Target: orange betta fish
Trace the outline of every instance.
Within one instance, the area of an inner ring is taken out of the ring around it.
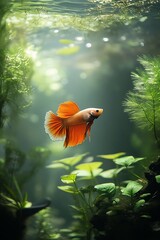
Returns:
[[[104,109],[98,108],[89,108],[82,110],[80,110],[78,106],[75,102],[69,101],[68,101],[59,105],[58,110],[56,115],[51,111],[47,112],[45,118],[45,129],[46,133],[48,133],[52,140],[56,140],[65,137],[64,143],[64,147],[73,146],[75,146],[82,143],[85,140],[87,133],[90,137],[90,133],[91,127],[95,119],[96,119],[102,114],[103,110]]]

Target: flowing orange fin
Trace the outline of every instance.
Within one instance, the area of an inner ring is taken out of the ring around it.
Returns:
[[[92,121],[88,123],[86,129],[85,135],[88,134],[89,140],[90,142],[90,135],[91,127],[93,123],[93,121]]]
[[[66,133],[66,130],[63,126],[63,122],[61,118],[57,116],[51,111],[49,111],[48,113],[47,111],[45,118],[45,123],[44,123],[46,134],[47,132],[52,140],[56,140],[64,137]]]
[[[86,134],[85,135],[86,131],[87,124],[85,123],[83,124],[71,126],[66,129],[66,137],[64,143],[64,147],[73,146],[75,146],[82,143],[85,140]]]
[[[61,104],[60,105],[57,112],[57,115],[62,118],[68,118],[72,116],[78,112],[80,111],[80,110],[77,104],[71,101],[66,101],[68,102],[65,102]]]

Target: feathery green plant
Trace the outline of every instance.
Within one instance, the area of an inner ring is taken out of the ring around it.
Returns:
[[[130,117],[140,128],[149,130],[153,132],[156,141],[159,147],[160,145],[160,57],[156,57],[152,58],[150,57],[144,56],[139,58],[139,62],[143,67],[143,69],[137,69],[137,72],[132,73],[133,83],[134,88],[133,91],[130,91],[124,104],[125,107],[125,111],[129,113]]]
[[[0,74],[0,93],[1,97],[0,104],[0,126],[3,126],[4,119],[8,118],[11,114],[12,113],[18,110],[18,111],[30,103],[29,97],[30,87],[30,80],[32,72],[32,64],[31,60],[25,53],[23,49],[14,49],[14,51],[6,51],[6,53],[3,70]]]

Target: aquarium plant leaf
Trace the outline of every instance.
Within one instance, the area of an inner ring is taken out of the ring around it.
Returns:
[[[70,184],[75,183],[77,175],[75,174],[71,174],[67,175],[61,176],[61,181],[66,184]]]
[[[98,168],[96,169],[92,170],[94,171],[82,170],[74,170],[72,173],[76,174],[79,178],[80,176],[82,181],[82,179],[90,179],[94,177],[101,175],[99,174],[104,170],[102,168]]]
[[[81,209],[78,207],[74,205],[69,205],[70,207],[78,212],[81,212]]]
[[[61,237],[60,233],[53,233],[49,235],[49,238],[54,240],[55,239],[60,239]]]
[[[2,200],[2,204],[4,204],[4,205],[12,207],[17,208],[17,204],[15,200],[10,197],[9,197],[6,195],[2,193],[1,192],[0,197]]]
[[[21,204],[23,208],[28,208],[32,206],[32,203],[28,201],[28,195],[26,191],[23,197],[23,200]]]
[[[116,169],[111,169],[101,172],[100,175],[101,176],[104,178],[113,178],[117,177],[117,176],[121,171],[125,169],[125,167],[122,167],[117,169],[115,168]]]
[[[59,189],[65,192],[73,194],[78,194],[79,192],[72,186],[67,186],[69,185],[65,186],[58,186]]]
[[[127,156],[119,158],[113,160],[117,165],[121,165],[122,166],[127,167],[135,163],[144,159],[145,158],[135,158],[132,156]]]
[[[59,160],[55,160],[49,165],[45,167],[50,168],[56,169],[61,168],[68,170],[71,167],[73,166],[82,160],[84,156],[85,156],[89,153],[83,153],[85,154],[81,154],[73,157],[64,158]]]
[[[139,196],[142,198],[143,198],[147,197],[151,195],[151,193],[143,193],[143,194]]]
[[[130,181],[127,185],[127,186],[121,189],[123,195],[127,196],[132,197],[138,192],[139,192],[139,191],[143,186],[139,183],[135,181]]]
[[[73,157],[64,158],[62,159],[53,161],[53,165],[55,163],[61,163],[68,166],[73,166],[82,160],[84,156],[85,156],[89,153],[85,153],[83,154],[77,155]]]
[[[160,175],[156,175],[158,176],[155,176],[157,184],[158,183],[160,183]]]
[[[56,169],[60,169],[60,168],[68,170],[70,168],[62,163],[58,163],[56,162],[52,164],[51,164],[45,167],[47,168]]]
[[[0,165],[3,165],[5,162],[4,158],[0,158]]]
[[[112,160],[120,157],[121,156],[125,155],[125,152],[121,152],[113,154],[100,155],[96,156],[104,159],[111,159]]]
[[[144,206],[145,202],[145,200],[143,199],[138,200],[135,204],[134,209],[137,210],[142,207]]]
[[[145,159],[146,158],[134,158],[135,162],[134,160],[135,163],[141,161]]]
[[[88,163],[83,163],[76,166],[75,168],[79,170],[85,170],[83,171],[93,172],[94,170],[99,168],[102,164],[102,162],[92,162]]]
[[[69,39],[59,39],[59,42],[62,44],[73,44],[75,42],[73,40]]]
[[[22,192],[21,191],[18,183],[15,177],[13,177],[13,181],[17,191],[20,202],[24,201],[23,200]]]
[[[95,188],[98,192],[105,193],[106,196],[110,198],[114,196],[116,192],[116,187],[114,183],[103,183],[101,184],[95,185]]]
[[[28,208],[32,206],[32,203],[28,201],[25,201],[25,203],[24,208]]]
[[[80,47],[78,46],[72,45],[74,46],[63,47],[65,48],[60,48],[55,52],[59,55],[71,55],[77,53],[80,49]]]

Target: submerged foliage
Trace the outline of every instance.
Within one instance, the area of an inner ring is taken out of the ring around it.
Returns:
[[[61,229],[60,234],[56,239],[70,239],[89,240],[94,239],[96,240],[109,238],[117,240],[124,236],[124,234],[131,239],[140,239],[144,238],[149,240],[153,237],[157,240],[159,235],[156,229],[152,228],[155,220],[154,212],[151,211],[152,206],[157,202],[160,196],[159,178],[160,168],[159,160],[156,162],[151,164],[148,172],[146,172],[144,176],[139,176],[136,172],[136,165],[138,164],[144,169],[140,162],[144,161],[144,158],[135,158],[132,156],[123,156],[126,154],[121,152],[121,153],[102,155],[96,156],[103,159],[103,161],[95,161],[87,162],[87,156],[76,156],[74,164],[72,158],[68,158],[54,162],[48,167],[55,169],[62,167],[56,163],[67,162],[72,167],[65,170],[70,170],[69,174],[61,176],[61,180],[64,185],[58,187],[59,189],[72,195],[74,202],[70,206],[73,210],[73,223],[66,229]],[[114,168],[112,169],[104,170],[103,164],[106,159],[113,162]],[[121,173],[123,170],[123,176],[129,176],[125,179],[122,179]],[[155,212],[160,208],[159,204],[157,203]],[[114,170],[114,174],[110,173]],[[80,161],[84,161],[81,164]]]
[[[20,49],[14,48],[14,51],[6,51],[5,56],[3,70],[0,75],[0,93],[1,97],[0,104],[0,125],[2,126],[5,119],[12,115],[13,112],[17,112],[27,105],[30,104],[29,96],[30,92],[30,80],[32,72],[32,63],[30,58],[25,54],[24,50]]]
[[[23,191],[24,186],[28,180],[32,178],[43,165],[44,167],[44,160],[49,156],[50,152],[42,147],[37,147],[33,149],[29,152],[25,153],[20,150],[11,142],[1,138],[0,144],[1,142],[1,150],[4,149],[0,153],[0,178],[1,182],[0,189],[0,204],[7,206],[11,208],[19,209],[29,206],[27,193]],[[24,169],[26,162],[30,162],[28,169]]]
[[[160,146],[160,90],[159,92],[160,86],[160,57],[157,57],[153,58],[144,56],[144,57],[139,58],[139,62],[143,67],[143,69],[138,68],[136,73],[132,73],[133,83],[134,87],[133,91],[129,92],[128,96],[124,104],[125,108],[125,111],[129,113],[130,117],[140,128],[152,131],[157,142]]]
[[[24,43],[20,45],[14,42],[14,35],[13,30],[10,29],[7,21],[7,17],[11,8],[11,1],[6,1],[2,0],[0,4],[0,127],[2,127],[5,119],[13,118],[12,113],[16,113],[30,102],[28,97],[30,89],[30,80],[32,72],[32,66],[33,64],[30,59],[25,52]]]

